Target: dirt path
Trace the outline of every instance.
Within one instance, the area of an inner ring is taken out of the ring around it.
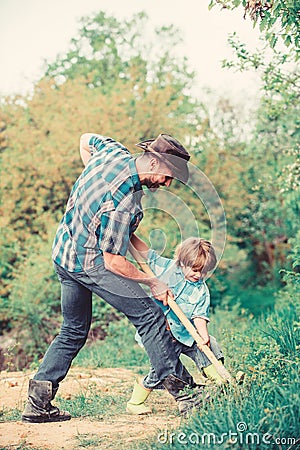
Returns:
[[[159,430],[178,426],[180,420],[176,413],[176,407],[170,396],[164,392],[154,392],[147,403],[155,408],[155,414],[144,416],[133,416],[126,413],[124,404],[124,412],[113,416],[106,415],[102,420],[92,420],[88,418],[75,418],[68,422],[44,424],[25,424],[20,421],[0,423],[0,449],[12,450],[18,448],[34,449],[71,450],[83,448],[102,449],[111,449],[128,448],[132,442],[149,438],[151,436],[158,436]],[[110,369],[81,369],[71,369],[66,380],[60,384],[60,396],[69,399],[81,392],[85,392],[91,384],[98,392],[107,392],[111,395],[120,393],[120,389],[130,389],[135,377],[134,373],[129,370],[116,368]],[[0,377],[0,411],[17,408],[22,410],[27,396],[28,381],[33,375],[29,372],[1,372]],[[170,410],[175,413],[170,415]]]

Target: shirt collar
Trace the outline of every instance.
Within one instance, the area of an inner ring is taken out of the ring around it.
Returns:
[[[194,286],[199,286],[204,283],[203,282],[204,280],[200,278],[198,281],[194,282],[195,281],[190,281],[185,278],[181,268],[182,267],[178,266],[176,268],[176,274],[180,275],[180,277],[182,277],[185,283],[187,283]]]
[[[142,186],[138,175],[135,163],[135,159],[133,158],[132,157],[129,161],[129,168],[130,170],[133,183],[134,190],[138,192],[139,191],[143,192]]]

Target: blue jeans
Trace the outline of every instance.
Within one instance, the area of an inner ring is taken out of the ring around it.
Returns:
[[[137,282],[117,275],[105,269],[104,263],[86,272],[69,272],[55,264],[55,268],[61,285],[61,304],[63,321],[59,335],[55,338],[48,349],[34,378],[35,380],[51,381],[54,389],[58,388],[59,382],[65,378],[73,360],[85,343],[89,332],[92,316],[92,293],[96,294],[127,317],[137,329],[156,375],[161,381],[171,374],[183,380],[193,387],[194,383],[192,377],[179,359],[179,351],[174,347],[171,334],[166,328],[165,318],[161,308],[149,297]]]
[[[173,338],[173,344],[176,348],[179,353],[187,356],[194,361],[199,371],[201,372],[203,368],[208,367],[211,363],[204,353],[200,351],[196,343],[189,347]],[[161,384],[160,380],[157,377],[155,371],[152,367],[146,377],[144,378],[143,383],[144,387],[151,389],[160,388]],[[224,356],[222,351],[218,343],[214,337],[210,335],[210,340],[211,350],[214,354],[218,360],[224,360]]]

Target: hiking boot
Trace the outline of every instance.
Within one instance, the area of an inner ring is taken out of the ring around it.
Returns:
[[[209,395],[206,394],[202,385],[190,385],[184,381],[171,374],[162,382],[162,383],[168,391],[174,398],[177,403],[180,415],[188,417],[192,410],[196,409],[200,409],[204,402],[209,399]]]
[[[58,389],[52,389],[52,381],[29,380],[28,401],[22,416],[22,421],[32,423],[57,422],[69,420],[71,419],[71,415],[66,411],[61,411],[56,407],[51,404],[51,401],[54,397]]]

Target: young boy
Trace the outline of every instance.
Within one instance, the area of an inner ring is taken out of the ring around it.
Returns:
[[[132,244],[149,265],[155,275],[169,286],[175,297],[176,302],[194,325],[203,340],[203,344],[207,344],[218,359],[223,361],[223,354],[215,338],[209,335],[207,327],[209,319],[210,293],[204,280],[207,274],[215,268],[217,262],[215,252],[210,242],[204,239],[192,237],[184,241],[176,248],[174,260],[160,256],[135,235],[132,236]],[[179,355],[184,354],[191,358],[204,376],[211,379],[220,384],[222,383],[222,379],[215,368],[204,354],[198,348],[196,343],[177,317],[170,308],[157,301],[165,314],[167,326],[173,337],[174,345]],[[131,398],[127,404],[127,412],[134,414],[145,414],[152,411],[144,403],[152,390],[160,388],[161,382],[156,376],[155,372],[152,367],[147,376],[142,380],[135,383]],[[141,346],[141,338],[137,333],[136,339]]]

